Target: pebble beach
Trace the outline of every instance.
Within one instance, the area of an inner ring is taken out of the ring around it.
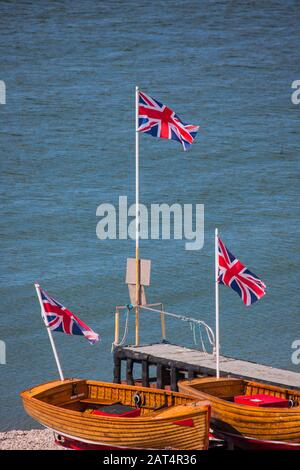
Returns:
[[[0,450],[64,450],[60,447],[54,443],[53,432],[47,429],[43,430],[37,429],[30,430],[13,430],[6,432],[0,432]]]

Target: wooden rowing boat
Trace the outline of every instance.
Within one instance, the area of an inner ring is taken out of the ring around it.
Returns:
[[[78,448],[84,448],[169,449],[208,449],[209,435],[210,405],[206,402],[197,402],[192,398],[176,392],[88,380],[74,379],[68,379],[63,381],[54,381],[42,384],[22,392],[21,396],[26,412],[34,419],[44,426],[53,430],[61,444],[65,441],[79,444]]]
[[[197,378],[190,381],[180,381],[178,384],[180,392],[190,395],[199,400],[203,399],[211,401],[212,409],[211,426],[216,436],[225,439],[234,445],[245,448],[300,449],[300,391],[270,385],[256,382],[232,378]],[[257,395],[262,396],[276,397],[288,402],[286,408],[279,408],[278,403],[273,407],[266,407],[252,406],[236,403],[236,398],[245,396],[248,400]]]

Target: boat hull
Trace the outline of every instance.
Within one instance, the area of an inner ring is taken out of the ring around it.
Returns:
[[[54,441],[57,445],[66,449],[75,450],[128,450],[133,449],[128,447],[126,448],[118,446],[109,446],[98,443],[88,442],[82,441],[78,439],[75,439],[69,436],[64,435],[54,432]],[[217,447],[224,447],[224,438],[219,438],[210,432],[209,435],[209,450]],[[155,450],[153,449],[145,449],[148,450]]]
[[[196,404],[194,399],[179,393],[125,385],[74,379],[70,379],[63,382],[57,381],[41,385],[25,391],[21,395],[26,412],[39,423],[61,435],[75,441],[105,448],[142,449],[178,449],[183,450],[208,449],[209,418],[210,408],[209,404],[203,402]],[[140,394],[142,415],[135,418],[101,416],[81,411],[82,403],[88,401],[102,402],[107,401],[121,402],[128,406],[134,406],[134,395]],[[87,447],[81,443],[79,447]]]
[[[179,382],[179,389],[182,393],[189,394],[196,399],[204,399],[209,400],[212,406],[212,413],[211,426],[215,435],[237,447],[259,449],[300,449],[300,408],[298,404],[300,399],[300,392],[264,384],[236,379],[226,378],[216,379],[212,377]],[[233,402],[233,396],[245,394],[249,395],[260,393],[293,399],[297,406],[290,408],[266,408],[243,405]]]
[[[83,441],[78,438],[76,439],[72,437],[54,432],[54,440],[57,445],[64,448],[72,450],[127,450],[134,449],[131,447],[123,447],[110,445],[106,445],[102,443],[97,443],[89,441]]]
[[[300,450],[300,443],[296,443],[276,441],[272,441],[252,438],[247,436],[240,436],[236,434],[233,434],[219,431],[217,432],[214,431],[213,435],[217,438],[223,441],[227,442],[230,448],[236,448],[246,450]]]

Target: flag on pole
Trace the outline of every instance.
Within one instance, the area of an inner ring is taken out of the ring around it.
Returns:
[[[199,126],[190,125],[182,122],[176,113],[165,105],[140,91],[139,92],[139,97],[138,116],[139,120],[138,127],[138,132],[147,133],[155,137],[175,140],[181,143],[185,151],[191,146],[196,136]]]
[[[46,325],[53,331],[57,331],[62,332],[69,335],[81,335],[85,337],[92,345],[99,341],[99,335],[96,333],[70,311],[52,297],[45,291],[39,286],[38,288],[40,292],[44,310],[46,317],[47,323],[44,319]]]
[[[218,236],[218,283],[226,285],[236,291],[243,301],[246,306],[248,306],[255,302],[265,295],[266,284],[261,280],[241,263],[226,247],[220,238]]]

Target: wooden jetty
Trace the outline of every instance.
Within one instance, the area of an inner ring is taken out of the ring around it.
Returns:
[[[120,383],[122,379],[122,362],[126,362],[126,381],[128,385],[133,385],[135,380],[139,377],[133,378],[133,370],[134,364],[141,364],[142,385],[148,388],[151,382],[157,382],[157,388],[165,388],[166,385],[170,385],[172,391],[177,391],[177,381],[185,378],[192,379],[198,376],[215,376],[215,355],[165,342],[153,344],[136,346],[117,346],[114,350],[114,383]],[[253,379],[275,385],[283,385],[295,389],[300,389],[300,374],[292,371],[279,369],[243,360],[220,356],[220,376],[225,377],[237,377],[245,379]],[[149,370],[151,365],[156,367],[156,377],[150,377]]]

